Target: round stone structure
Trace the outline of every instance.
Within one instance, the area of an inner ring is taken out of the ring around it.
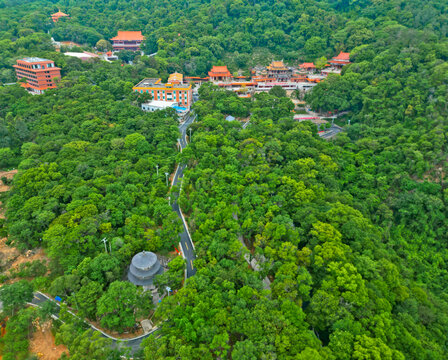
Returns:
[[[156,255],[152,252],[146,251],[142,251],[134,256],[131,263],[128,273],[128,280],[136,285],[143,286],[148,286],[153,284],[154,275],[155,276],[163,273],[163,269],[158,260]]]

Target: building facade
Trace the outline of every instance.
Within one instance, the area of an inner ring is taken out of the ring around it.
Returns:
[[[162,101],[156,100],[152,100],[151,102],[145,103],[141,105],[142,110],[150,112],[153,112],[159,110],[164,110],[169,108],[173,108],[178,106],[177,102]]]
[[[192,86],[189,84],[185,84],[179,80],[178,74],[175,73],[170,76],[170,80],[166,84],[162,83],[160,78],[152,79],[151,78],[145,79],[133,87],[133,91],[141,93],[146,93],[151,95],[153,100],[160,101],[176,102],[181,107],[189,109],[192,103]]]
[[[60,68],[55,66],[54,61],[35,57],[30,57],[17,60],[17,64],[13,66],[16,69],[17,80],[26,79],[26,82],[21,85],[32,93],[41,94],[48,88],[56,88],[55,78],[60,78]]]
[[[145,40],[145,38],[140,31],[118,31],[117,37],[111,38],[113,50],[116,51],[125,50],[136,51],[140,50],[141,43]]]

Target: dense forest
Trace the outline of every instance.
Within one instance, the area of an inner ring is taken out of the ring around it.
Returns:
[[[5,359],[27,359],[34,319],[47,319],[52,309],[24,308],[34,290],[42,290],[53,296],[58,295],[81,316],[116,331],[128,330],[138,316],[152,310],[148,296],[121,279],[133,254],[144,249],[167,254],[177,244],[182,225],[168,204],[164,172],[172,173],[177,163],[188,164],[180,199],[196,248],[196,275],[182,285],[183,263],[175,258],[159,283],[179,290],[156,307],[155,318],[161,325],[157,337],[148,337],[136,359],[447,359],[448,293],[447,133],[448,129],[448,10],[446,1],[343,1],[335,0],[257,1],[92,1],[0,0],[0,83],[15,82],[12,66],[20,56],[50,57],[63,70],[59,88],[33,97],[17,85],[0,86],[0,169],[19,168],[5,201],[7,221],[0,223],[11,244],[23,251],[43,247],[51,261],[24,267],[18,277],[26,279],[4,287],[1,294],[9,320],[0,347]],[[348,111],[348,115],[338,123],[346,130],[329,143],[318,136],[315,125],[293,121],[291,99],[266,93],[247,100],[208,84],[203,85],[194,109],[199,118],[192,126],[191,144],[181,153],[177,153],[177,116],[171,111],[144,113],[137,107],[142,100],[130,89],[142,77],[165,77],[174,71],[203,77],[213,64],[226,64],[232,72],[280,58],[291,64],[332,56],[340,50],[350,51],[352,64],[317,85],[304,99],[314,111]],[[132,54],[133,65],[99,62],[85,63],[53,51],[50,39],[75,41],[87,49],[115,35],[117,30],[141,30],[147,39],[143,49],[154,57]],[[120,357],[108,342],[62,311],[63,323],[54,322],[56,340],[67,345],[73,359],[114,359]],[[71,15],[53,25],[49,15],[59,9]],[[244,130],[238,121],[225,121],[225,116],[250,117],[250,123]],[[259,272],[248,266],[246,258],[258,260]],[[105,254],[101,238],[110,241],[110,254]]]

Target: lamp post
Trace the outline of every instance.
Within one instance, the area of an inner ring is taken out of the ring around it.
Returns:
[[[168,186],[168,177],[169,173],[166,172],[165,174],[166,176],[166,186]]]
[[[192,131],[190,126],[189,130],[190,134],[190,144],[191,142],[191,131]]]
[[[159,165],[156,165],[157,173],[157,177],[159,174],[158,170],[159,166]]]
[[[108,239],[104,238],[101,240],[104,244],[105,248],[105,252],[107,253],[107,247],[106,242],[107,244],[107,240]]]

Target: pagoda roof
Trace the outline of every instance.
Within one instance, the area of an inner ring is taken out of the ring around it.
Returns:
[[[267,69],[272,70],[288,70],[288,69],[283,62],[284,61],[272,61],[270,65],[267,68]]]
[[[332,61],[346,61],[346,62],[350,60],[350,53],[343,52],[341,51],[337,56],[332,58]]]
[[[141,31],[118,31],[118,33],[116,37],[111,38],[111,40],[126,40],[130,41],[135,40],[145,40],[145,38],[142,34]]]
[[[182,83],[183,81],[183,74],[176,72],[171,74],[170,74],[168,79],[168,83],[178,82]]]
[[[314,63],[310,62],[312,63],[304,63],[298,66],[301,68],[315,68],[315,67]]]
[[[209,73],[208,72],[209,76],[232,76],[232,75],[228,69],[227,66],[213,66]]]
[[[57,12],[51,15],[53,17],[68,17],[69,15],[64,13],[60,11]]]

